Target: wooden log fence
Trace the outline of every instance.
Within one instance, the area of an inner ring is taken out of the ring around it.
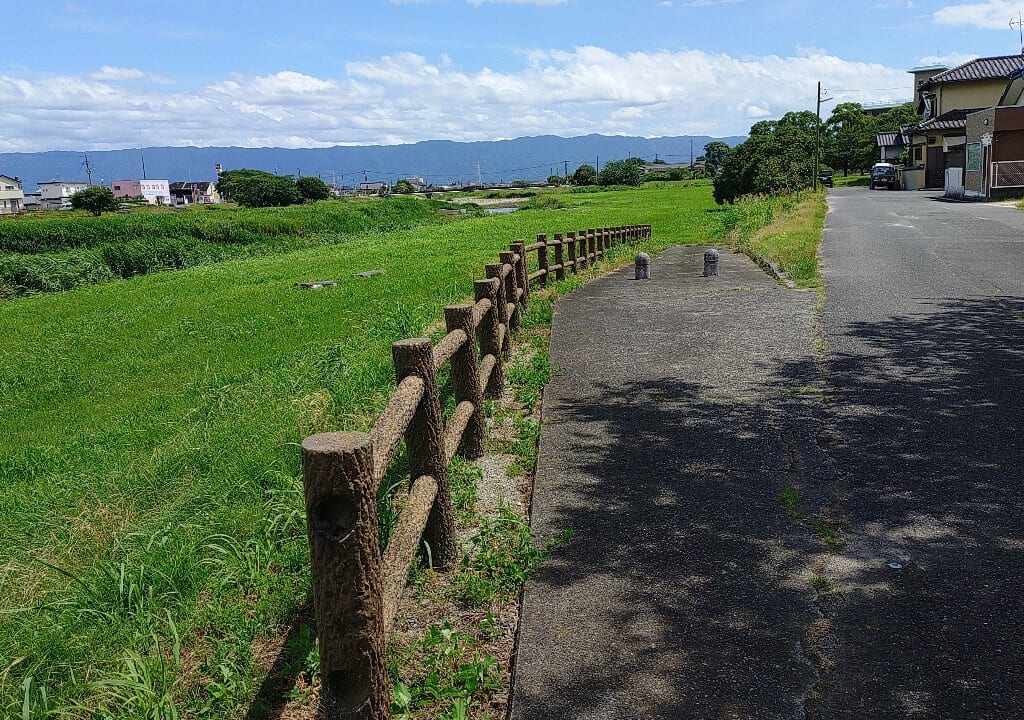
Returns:
[[[394,623],[410,567],[421,545],[436,568],[449,571],[457,562],[455,519],[448,478],[448,467],[455,454],[472,460],[484,454],[484,399],[499,398],[504,388],[504,363],[530,297],[530,283],[546,286],[550,275],[560,279],[591,266],[617,244],[634,244],[651,237],[651,225],[634,225],[537,236],[536,243],[515,242],[485,269],[487,278],[474,282],[475,303],[449,306],[444,311],[447,333],[435,346],[429,338],[404,339],[392,345],[397,388],[369,433],[331,432],[307,437],[301,446],[314,605],[321,661],[321,716],[330,720],[383,720],[388,717],[391,694],[386,668],[386,639]],[[376,497],[401,440],[405,439],[411,483],[405,507],[383,553],[380,549]],[[455,410],[445,422],[437,376],[444,365],[450,365]],[[531,271],[530,254],[536,255],[536,270]]]

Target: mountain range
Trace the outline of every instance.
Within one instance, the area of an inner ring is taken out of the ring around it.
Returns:
[[[330,184],[353,185],[366,181],[393,181],[405,177],[419,177],[433,184],[510,182],[517,180],[535,180],[573,172],[580,164],[602,164],[611,160],[641,157],[649,161],[659,158],[669,163],[689,162],[692,157],[702,156],[704,145],[715,139],[731,145],[744,141],[743,137],[688,136],[648,138],[591,134],[586,136],[566,138],[551,135],[482,142],[426,141],[413,144],[382,146],[337,146],[321,148],[153,147],[88,152],[54,151],[27,153],[0,153],[0,174],[22,179],[25,192],[35,192],[37,183],[52,180],[89,180],[97,184],[143,177],[173,181],[216,180],[215,166],[219,164],[225,169],[250,168],[294,176],[317,175]]]

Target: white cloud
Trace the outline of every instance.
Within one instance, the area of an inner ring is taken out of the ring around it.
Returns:
[[[941,55],[930,55],[919,58],[919,66],[940,65],[952,68],[977,58],[978,54],[952,53]]]
[[[971,25],[984,28],[1008,30],[1010,20],[1018,18],[1021,7],[1020,3],[1007,0],[989,0],[986,2],[961,4],[943,7],[933,13],[933,20],[939,24],[962,25]]]
[[[105,68],[87,77],[62,76],[37,79],[30,73],[0,75],[0,103],[5,119],[0,151],[133,147],[141,129],[146,144],[317,147],[342,144],[386,144],[430,139],[489,140],[539,134],[576,135],[598,132],[652,136],[685,134],[744,135],[753,120],[812,107],[819,78],[842,101],[871,102],[903,99],[912,93],[906,71],[873,63],[851,62],[817,49],[803,48],[793,56],[736,57],[693,50],[619,53],[591,45],[578,48],[530,52],[521,67],[511,71],[459,67],[443,54],[436,63],[407,52],[347,64],[339,77],[318,77],[292,70],[263,75],[233,74],[189,92],[155,85],[132,69]],[[907,87],[889,97],[866,88]]]
[[[163,76],[150,74],[136,68],[122,68],[103,65],[99,71],[86,74],[87,79],[105,82],[133,82],[146,81],[159,84],[173,84],[173,81]]]

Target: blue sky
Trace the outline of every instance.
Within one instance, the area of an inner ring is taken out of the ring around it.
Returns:
[[[540,134],[743,135],[753,122],[797,109],[812,109],[818,79],[838,101],[894,101],[911,97],[909,67],[940,62],[952,66],[972,57],[1021,52],[1019,34],[1008,26],[1024,5],[1004,0],[967,3],[915,0],[868,3],[734,0],[366,0],[355,2],[295,0],[289,3],[233,2],[140,3],[117,0],[60,0],[42,5],[18,3],[4,9],[4,38],[0,64],[0,151],[81,150],[160,145],[222,145],[312,147],[342,144],[389,144],[430,139],[488,140]]]

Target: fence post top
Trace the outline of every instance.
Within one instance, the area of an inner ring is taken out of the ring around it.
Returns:
[[[444,311],[446,313],[461,313],[467,311],[471,311],[475,308],[473,304],[465,303],[467,304],[457,304],[453,305],[445,306]]]
[[[302,443],[302,450],[307,453],[322,454],[343,454],[372,448],[372,440],[369,434],[360,432],[344,431],[315,434],[304,439]]]
[[[497,277],[493,277],[491,278],[475,280],[473,284],[477,287],[485,288],[491,288],[496,287],[497,282],[499,282]]]
[[[432,341],[428,338],[408,338],[394,342],[392,346],[394,348],[417,347],[424,345],[432,345]]]

